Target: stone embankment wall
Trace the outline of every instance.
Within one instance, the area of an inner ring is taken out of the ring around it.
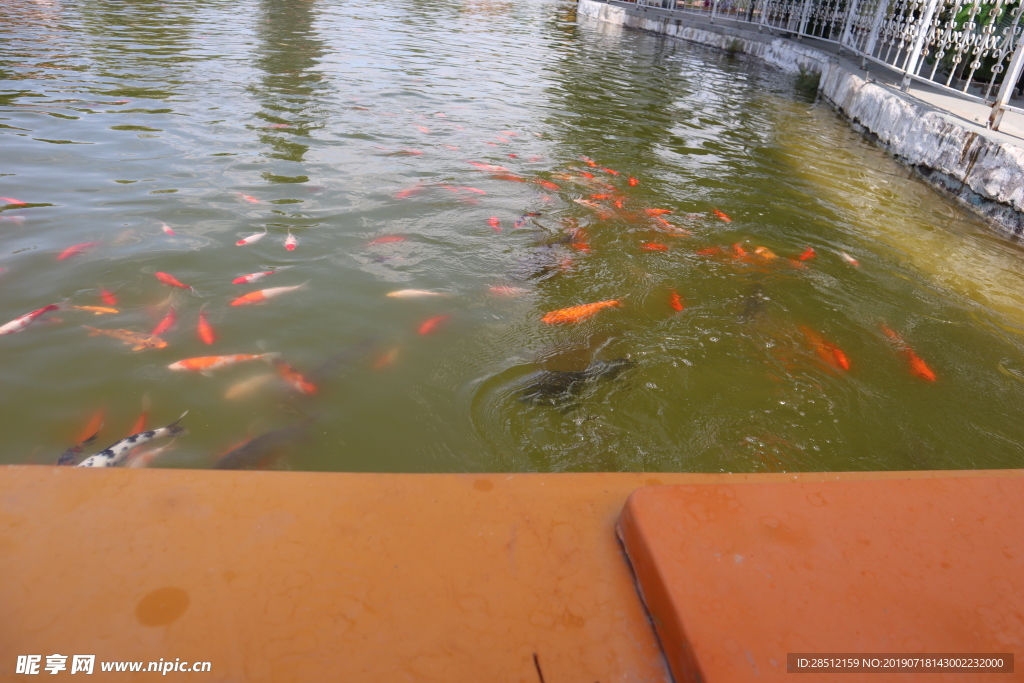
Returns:
[[[1024,238],[1024,148],[984,134],[984,129],[959,125],[953,118],[915,101],[899,92],[868,80],[863,71],[842,63],[835,56],[788,39],[733,27],[713,25],[697,17],[692,20],[664,11],[589,0],[578,0],[578,14],[604,21],[658,33],[735,52],[744,52],[786,71],[820,75],[819,92],[853,123],[868,132],[901,161],[916,168],[931,183],[962,200],[988,219],[1001,233],[1014,238]]]

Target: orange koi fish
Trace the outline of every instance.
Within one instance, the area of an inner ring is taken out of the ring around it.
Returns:
[[[267,228],[265,227],[263,233],[255,233],[236,242],[236,246],[242,246],[251,244],[256,242],[263,238],[267,233]]]
[[[164,272],[155,272],[154,275],[160,282],[169,286],[185,289],[195,292],[194,288],[181,282],[171,275]]]
[[[284,245],[286,250],[290,251],[294,251],[298,243],[297,237],[296,239],[289,229],[288,235],[285,241]]]
[[[142,409],[139,417],[127,435],[130,436],[145,431],[150,408],[150,399],[148,394],[144,394],[142,401]]]
[[[400,347],[395,346],[378,358],[372,365],[373,369],[378,370],[394,366],[400,351]]]
[[[754,253],[764,259],[769,261],[777,258],[777,255],[769,249],[763,246],[759,246],[754,249]]]
[[[232,301],[230,305],[235,306],[249,305],[261,303],[269,299],[274,298],[283,294],[304,288],[305,284],[300,285],[272,288],[252,292],[237,298]]]
[[[218,369],[242,362],[254,360],[264,360],[270,362],[279,357],[279,353],[265,353],[263,354],[241,354],[192,358],[186,359],[170,364],[168,368],[174,371],[184,371],[199,372],[205,374]]]
[[[691,236],[692,232],[684,228],[681,228],[675,225],[663,218],[659,217],[654,217],[655,220],[662,224],[667,231],[678,235]]]
[[[724,222],[731,222],[731,218],[729,216],[717,209],[713,209],[713,213]]]
[[[107,290],[101,288],[100,292],[100,296],[104,303],[110,306],[117,306],[118,301],[115,295]]]
[[[59,310],[59,305],[51,304],[21,316],[7,323],[0,327],[0,336],[20,332],[38,318],[49,311]]]
[[[406,238],[401,236],[386,236],[384,237],[377,238],[367,243],[369,247],[371,245],[393,243],[401,242],[406,240]]]
[[[672,290],[669,299],[670,306],[676,311],[679,312],[683,311],[685,307],[683,302],[681,298],[676,290]]]
[[[919,357],[900,335],[883,323],[881,329],[896,345],[901,353],[907,358],[909,371],[914,375],[929,382],[935,382],[937,377],[924,360]]]
[[[696,251],[695,254],[702,256],[712,256],[719,255],[723,253],[723,248],[715,246]]]
[[[500,131],[502,135],[504,135],[512,137],[517,137],[518,133],[512,131],[504,130],[505,131]]]
[[[634,177],[630,176],[628,180],[628,184],[631,186],[635,186],[638,184],[638,180]]]
[[[492,174],[490,178],[515,182],[526,182],[525,179],[520,176],[510,173],[500,173],[498,174]]]
[[[586,156],[580,156],[579,158],[589,166],[592,167],[596,167],[597,165],[593,160]]]
[[[581,171],[578,173],[583,177],[588,179],[592,179],[596,177],[595,176],[589,172]]]
[[[407,198],[422,191],[424,189],[422,183],[418,182],[416,184],[410,187],[400,191],[393,196],[397,199],[402,199]]]
[[[797,258],[801,261],[805,261],[815,257],[816,254],[813,248],[809,247]]]
[[[835,345],[824,340],[821,335],[808,328],[804,325],[799,328],[809,342],[814,348],[818,356],[826,363],[838,369],[848,371],[851,366],[849,361],[844,352]]]
[[[554,311],[548,313],[541,319],[543,323],[552,324],[573,323],[580,322],[594,316],[600,310],[607,307],[617,307],[621,305],[619,300],[606,300],[599,302],[580,305]]]
[[[593,194],[589,196],[592,199],[598,199],[598,200],[611,198],[613,196],[610,194]]]
[[[277,271],[265,271],[261,272],[253,273],[236,278],[231,282],[234,284],[246,284],[255,282],[275,273]]]
[[[617,199],[614,203],[615,207],[620,209],[624,207],[624,201],[621,199]]]
[[[732,246],[734,254],[734,257],[738,259],[746,257],[748,255],[747,253],[740,243],[734,243]]]
[[[176,232],[169,227],[166,223],[161,223],[161,228],[164,233],[170,236],[175,236]]]
[[[518,158],[518,155],[513,153],[508,153],[507,156],[512,159]]]
[[[0,201],[4,202],[8,205],[26,205],[26,202],[21,201],[17,199],[6,197],[0,197]]]
[[[617,176],[622,174],[618,172],[609,168],[603,167],[599,167],[599,171],[600,170],[609,174]]]
[[[71,309],[87,311],[94,313],[95,315],[112,314],[116,314],[120,312],[118,309],[105,307],[91,306],[69,306]]]
[[[561,188],[558,185],[549,181],[543,180],[536,180],[537,184],[538,184],[546,189],[553,190],[557,190]]]
[[[668,214],[672,214],[674,210],[660,209],[645,209],[646,213],[652,216],[656,216]]]
[[[458,186],[454,188],[457,190],[461,190],[470,192],[482,195],[486,195],[488,193],[485,191],[477,188],[466,186]]]
[[[281,359],[273,359],[273,364],[277,370],[280,377],[293,388],[299,392],[308,395],[312,395],[317,393],[318,388],[293,367]]]
[[[669,248],[666,244],[652,242],[641,244],[642,249],[650,251],[667,251]]]
[[[153,335],[144,334],[122,329],[111,330],[107,329],[100,329],[87,326],[83,326],[85,329],[90,330],[90,336],[107,336],[123,342],[133,347],[131,351],[138,351],[146,349],[161,349],[167,347],[167,342],[160,338]]]
[[[105,419],[105,410],[101,408],[92,415],[86,426],[77,440],[79,442],[85,441],[100,431],[104,425]]]
[[[85,243],[80,243],[69,247],[62,252],[57,258],[58,261],[67,259],[80,254],[99,245],[101,242],[89,242]]]
[[[216,341],[217,337],[215,332],[208,320],[203,309],[201,309],[198,318],[197,332],[201,341],[208,345],[212,345]]]
[[[493,216],[488,219],[488,224],[497,232],[501,232],[501,226],[499,218],[495,216]]]
[[[176,313],[174,308],[172,307],[165,316],[151,333],[152,336],[158,336],[171,329],[176,322]]]
[[[571,242],[570,246],[580,251],[586,253],[590,253],[591,249],[588,243],[584,242]]]
[[[260,200],[256,199],[256,198],[240,192],[239,191],[238,195],[242,198],[248,202],[253,203],[260,203]]]
[[[499,137],[496,138],[499,142],[504,143],[510,143],[510,140],[507,139],[499,136]]]
[[[418,326],[418,334],[425,335],[433,331],[442,323],[451,317],[450,315],[439,315],[428,319]]]
[[[467,164],[468,163],[482,170],[483,170],[495,173],[510,172],[507,168],[490,164],[478,162],[467,160]]]

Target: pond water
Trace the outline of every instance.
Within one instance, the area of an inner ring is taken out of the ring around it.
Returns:
[[[19,333],[0,336],[0,463],[49,463],[103,425],[87,456],[140,429],[165,426],[187,410],[184,434],[157,455],[150,466],[205,468],[240,446],[232,463],[284,469],[383,471],[763,471],[1023,467],[1024,271],[1021,249],[994,236],[982,222],[877,149],[792,77],[745,58],[585,20],[564,0],[505,2],[133,1],[6,0],[0,29],[0,197],[0,324],[55,303]],[[235,354],[279,354],[198,373],[168,367],[184,359]],[[574,322],[543,322],[552,310],[614,300]],[[302,285],[254,305],[230,305],[250,291]],[[258,283],[234,284],[241,275],[271,271]],[[193,290],[166,285],[155,274],[166,272]],[[148,338],[173,309],[175,325]],[[438,296],[387,296],[403,290],[426,290]],[[216,338],[199,334],[200,313]]]

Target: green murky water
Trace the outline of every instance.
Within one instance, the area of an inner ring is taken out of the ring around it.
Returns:
[[[101,411],[104,427],[93,452],[130,433],[148,400],[148,426],[164,425],[186,410],[188,430],[153,465],[207,468],[232,447],[273,429],[291,430],[261,457],[271,467],[318,470],[445,471],[758,471],[1021,467],[1024,435],[1024,261],[1020,252],[861,138],[827,107],[799,91],[794,80],[759,64],[690,45],[579,20],[569,2],[299,2],[78,2],[7,0],[0,22],[0,195],[22,201],[0,210],[0,323],[55,302],[63,305],[19,333],[0,337],[2,463],[52,463]],[[311,397],[289,388],[269,362],[253,361],[203,374],[172,372],[167,365],[191,357],[276,352],[318,387]],[[149,333],[172,307],[178,318],[162,349],[139,351],[81,326]],[[544,324],[549,311],[606,299],[620,302],[577,324]],[[248,291],[306,285],[253,307],[228,305]],[[68,306],[104,306],[101,288],[115,294],[118,313],[98,315]],[[933,382],[911,373],[909,347],[936,374]],[[209,346],[196,333],[201,309],[219,337]],[[448,295],[405,299],[385,295],[406,288]],[[168,288],[153,275],[168,272],[196,291]],[[232,284],[238,275],[277,270],[258,284]],[[234,242],[266,228],[268,236],[244,247]],[[65,249],[84,242],[91,246],[60,261]],[[644,212],[664,208],[670,227]],[[294,252],[283,247],[289,232],[300,240]],[[883,324],[902,336],[904,346],[885,336]]]

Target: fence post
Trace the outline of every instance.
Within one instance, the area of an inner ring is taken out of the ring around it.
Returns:
[[[859,0],[853,0],[848,2],[847,11],[843,29],[839,37],[839,49],[838,54],[843,55],[847,40],[852,37],[851,26],[854,16],[856,16],[859,10]]]
[[[889,4],[888,0],[878,0],[878,4],[869,34],[862,55],[862,68],[867,69],[867,62],[866,58],[871,55],[877,42],[878,33],[882,22]]]
[[[994,130],[998,130],[1007,103],[1014,89],[1024,67],[1024,36],[1020,37],[1014,52],[1010,64],[1005,74],[996,100],[992,107],[988,123],[988,127]]]
[[[713,0],[711,13],[710,18],[710,23],[714,23],[714,21],[718,5],[718,0]]]
[[[810,10],[811,0],[804,0],[799,21],[797,28],[797,40],[803,35],[808,21],[808,17]]]
[[[901,84],[901,91],[908,92],[911,81],[911,75],[916,72],[922,50],[931,33],[931,23],[934,12],[938,4],[939,0],[929,0],[917,29],[917,33],[911,53],[907,61],[904,75]]]

